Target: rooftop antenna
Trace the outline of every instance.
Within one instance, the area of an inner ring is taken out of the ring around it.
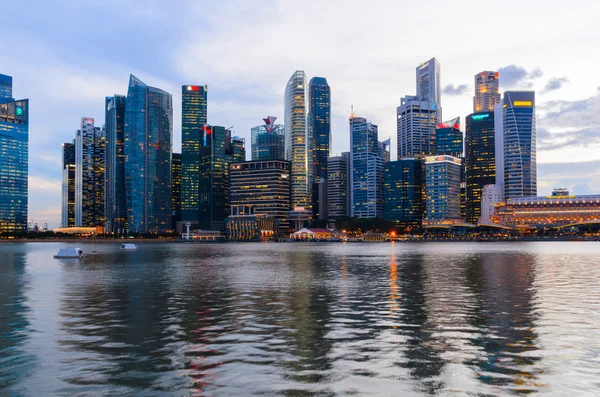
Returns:
[[[353,105],[351,105],[351,111],[350,118],[354,118],[355,117]]]

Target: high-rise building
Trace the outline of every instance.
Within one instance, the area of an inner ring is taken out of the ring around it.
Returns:
[[[75,142],[70,143],[63,143],[62,148],[63,155],[62,164],[62,194],[61,217],[61,227],[71,227],[75,226],[75,172]]]
[[[350,199],[351,204],[350,213],[351,217],[366,218],[383,218],[383,171],[385,163],[389,160],[389,141],[383,142],[378,142],[378,127],[362,117],[356,117],[353,113],[349,119],[350,129],[350,146],[351,150],[350,167],[351,178]]]
[[[423,173],[421,160],[411,159],[401,159],[403,160],[393,161],[386,164],[384,171],[384,219],[397,222],[399,226],[407,228],[420,227],[423,216]]]
[[[465,142],[466,151],[465,155],[466,165],[466,221],[472,223],[477,223],[481,215],[482,207],[482,192],[485,186],[494,184],[496,179],[495,132],[495,125],[494,112],[489,111],[471,114],[467,116]]]
[[[328,161],[327,192],[327,203],[328,207],[327,214],[328,218],[339,218],[349,216],[349,203],[350,195],[349,191],[350,183],[350,152],[343,152],[341,156],[329,157]]]
[[[438,124],[442,118],[441,109],[441,91],[440,64],[434,57],[432,59],[417,66],[416,71],[416,79],[417,97],[421,98],[421,100],[427,101],[436,104],[437,116],[436,120]]]
[[[201,148],[204,144],[203,126],[207,124],[207,86],[197,85],[184,85],[182,88],[182,142],[181,165],[182,169],[181,180],[182,184],[181,199],[181,220],[198,223],[199,222],[200,210],[200,174]]]
[[[238,136],[234,136],[231,138],[232,154],[232,162],[242,162],[246,161],[245,139]]]
[[[182,168],[181,163],[181,153],[172,153],[171,174],[171,179],[172,191],[171,198],[172,206],[171,204],[172,216],[171,227],[176,230],[177,222],[181,220],[181,194],[182,190],[181,181]]]
[[[14,100],[12,96],[12,77],[0,74],[0,233],[25,231],[27,227],[28,203],[28,158],[29,106],[28,99]]]
[[[290,210],[291,196],[290,172],[291,168],[289,161],[279,160],[234,162],[229,165],[229,205],[234,206],[245,205],[253,207],[253,214],[262,214],[279,221],[281,226],[286,222]]]
[[[506,198],[530,197],[537,195],[536,135],[535,102],[535,91],[507,91],[504,95],[502,108],[503,118],[503,131],[504,187]]]
[[[331,144],[330,121],[331,109],[330,88],[325,77],[314,77],[310,80],[309,87],[309,129],[312,142],[310,149],[313,167],[313,178],[327,179],[327,160],[329,156]]]
[[[429,156],[425,158],[425,180],[426,202],[425,218],[428,222],[433,223],[445,221],[461,221],[461,215],[460,183],[461,177],[461,159],[451,156],[441,155],[439,156]]]
[[[105,206],[106,228],[106,232],[121,232],[127,228],[127,199],[125,185],[125,154],[124,150],[125,140],[124,132],[125,124],[126,97],[121,95],[115,95],[111,97],[106,97],[105,118],[106,152],[106,201]]]
[[[266,124],[259,126],[251,127],[251,157],[252,161],[269,160],[285,160],[285,135],[284,126],[280,124],[274,124],[277,118],[273,116],[269,116],[263,119]]]
[[[462,157],[463,151],[463,138],[462,133],[460,130],[460,117],[453,118],[454,119],[438,124],[435,134],[435,155],[448,155],[456,157]]]
[[[76,130],[75,147],[75,169],[76,173],[75,180],[75,226],[91,227],[100,226],[105,227],[105,197],[106,141],[105,132],[102,128],[94,126],[94,118],[83,117],[80,121],[80,129]]]
[[[327,211],[328,207],[327,184],[327,180],[324,178],[315,178],[312,187],[312,219],[327,219],[328,215]]]
[[[171,94],[157,88],[149,86],[131,74],[126,102],[125,121],[125,142],[124,146],[128,224],[129,230],[134,232],[167,231],[171,225],[171,170],[173,127],[173,107]]]
[[[473,112],[476,113],[493,111],[495,105],[499,103],[501,96],[499,92],[499,73],[492,71],[483,71],[483,72],[476,74],[474,78],[475,84],[475,95],[473,98]]]
[[[308,131],[308,85],[307,78],[304,71],[296,71],[289,79],[285,89],[284,108],[284,113],[286,160],[291,161],[292,204],[292,208],[303,207],[308,210],[311,206],[312,162],[310,156],[310,137]]]
[[[438,104],[434,102],[424,99],[418,96],[408,96],[401,98],[401,104],[397,109],[397,133],[398,159],[409,158],[421,159],[425,156],[435,154],[435,134],[438,123]]]
[[[487,225],[492,223],[492,219],[495,214],[495,206],[500,203],[504,201],[504,193],[502,187],[495,184],[485,185],[482,191],[481,200],[481,214],[477,223]]]

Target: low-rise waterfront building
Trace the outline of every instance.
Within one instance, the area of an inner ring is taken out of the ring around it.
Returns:
[[[346,238],[346,234],[343,232],[335,229],[319,228],[302,228],[291,235],[292,238],[298,240],[340,240]]]
[[[252,206],[244,205],[236,205],[231,207],[232,214],[226,219],[226,235],[228,240],[233,241],[274,241],[278,228],[278,220],[264,214],[255,214]]]

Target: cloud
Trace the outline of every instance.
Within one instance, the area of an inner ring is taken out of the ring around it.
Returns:
[[[513,64],[498,69],[500,77],[500,83],[503,88],[515,88],[521,86],[525,88],[531,88],[533,85],[531,81],[540,77],[543,75],[543,71],[538,68],[528,71],[524,68]]]
[[[453,96],[457,96],[462,95],[466,93],[468,89],[468,85],[466,84],[461,84],[457,86],[454,86],[454,84],[448,84],[442,89],[442,93],[448,95]]]
[[[560,89],[564,84],[569,82],[569,78],[563,77],[559,78],[555,77],[556,78],[551,78],[547,83],[544,89],[544,92],[548,92]]]
[[[550,194],[553,188],[561,187],[569,189],[572,193],[579,194],[600,194],[600,160],[595,161],[575,162],[566,164],[564,163],[552,163],[538,164],[538,195],[546,195]]]

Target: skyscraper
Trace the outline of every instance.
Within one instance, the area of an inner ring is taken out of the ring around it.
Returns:
[[[199,170],[201,158],[201,148],[203,145],[203,127],[207,122],[207,86],[197,85],[184,85],[182,88],[182,142],[181,165],[182,169],[181,180],[182,185],[181,198],[181,221],[199,222],[200,210],[200,177]]]
[[[465,155],[466,165],[466,221],[472,223],[477,223],[481,214],[482,201],[482,192],[485,186],[494,184],[496,179],[495,130],[494,112],[488,111],[468,115],[466,121],[466,137],[465,142],[466,151]]]
[[[147,85],[131,74],[126,102],[125,121],[125,166],[128,222],[129,230],[135,232],[162,231],[168,230],[171,225],[171,165],[173,130],[173,115],[172,96],[168,92]]]
[[[303,207],[307,209],[311,209],[311,194],[312,170],[309,147],[310,139],[308,132],[308,90],[307,77],[303,71],[296,71],[289,79],[285,89],[284,108],[285,141],[286,153],[286,160],[291,162],[292,207]]]
[[[352,114],[349,121],[350,125],[350,144],[351,152],[350,165],[351,175],[350,200],[351,204],[350,213],[352,217],[367,218],[383,218],[383,171],[385,163],[389,160],[389,141],[383,142],[378,142],[378,126],[368,122],[366,118],[358,117]]]
[[[330,89],[326,79],[322,77],[314,77],[310,80],[309,87],[309,130],[312,141],[311,156],[313,163],[313,178],[327,179],[327,160],[329,156],[331,144],[330,121],[331,108]]]
[[[450,156],[443,155],[439,156],[429,156],[425,158],[425,179],[426,205],[425,218],[428,222],[433,223],[444,221],[459,221],[461,218],[461,204],[460,191],[461,169],[461,159]]]
[[[420,227],[423,216],[423,179],[422,161],[413,159],[401,159],[403,160],[394,161],[387,163],[384,170],[384,219],[397,222],[399,226],[407,228],[416,227]]]
[[[176,230],[177,226],[177,222],[181,220],[181,191],[182,193],[181,176],[182,171],[181,162],[181,153],[173,153],[172,156],[171,182],[172,186],[171,204],[172,216],[171,227]]]
[[[350,183],[350,152],[344,152],[339,156],[329,157],[328,162],[327,193],[328,217],[333,218],[349,217],[349,203],[350,195],[349,191]]]
[[[397,131],[398,159],[409,158],[420,159],[428,155],[435,154],[435,133],[438,122],[438,103],[423,99],[418,96],[408,96],[401,99],[401,104],[397,109]]]
[[[504,95],[502,108],[503,118],[504,178],[504,188],[506,198],[530,197],[537,195],[536,135],[535,104],[535,93],[531,91],[507,91]]]
[[[492,71],[483,71],[483,72],[476,74],[474,78],[475,82],[475,95],[473,98],[473,113],[494,111],[494,105],[500,102],[499,83],[499,73]]]
[[[435,58],[433,58],[417,66],[416,71],[416,75],[417,97],[421,98],[421,100],[430,102],[436,104],[437,116],[436,120],[439,124],[442,116],[441,111],[441,95],[440,64]]]
[[[75,173],[76,175],[75,166],[75,142],[70,143],[63,143],[62,148],[63,155],[62,164],[62,194],[61,217],[61,227],[71,227],[75,226]]]
[[[80,129],[76,130],[75,147],[75,226],[90,227],[105,226],[105,195],[106,141],[105,132],[102,128],[94,126],[94,118],[83,117],[80,121]]]
[[[27,226],[28,196],[28,122],[29,108],[28,99],[16,100],[12,99],[12,77],[0,74],[0,215],[0,233],[5,232],[25,231]]]
[[[125,156],[124,149],[125,141],[124,137],[126,100],[126,97],[121,95],[115,95],[111,97],[106,97],[105,120],[106,148],[106,202],[105,206],[106,226],[106,232],[117,232],[127,229],[127,199],[125,185]]]
[[[435,154],[440,155],[448,155],[456,157],[462,157],[463,151],[463,138],[462,133],[460,130],[460,117],[453,118],[454,119],[438,124],[435,134]]]
[[[268,160],[285,160],[285,133],[284,126],[280,124],[274,124],[277,117],[269,116],[263,119],[266,124],[259,126],[251,127],[251,158],[253,161]]]

